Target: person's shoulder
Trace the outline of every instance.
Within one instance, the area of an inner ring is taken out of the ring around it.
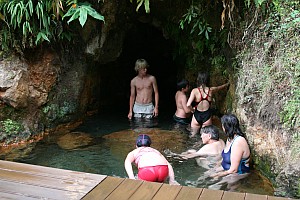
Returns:
[[[248,144],[246,140],[243,136],[240,136],[236,138],[233,144],[233,146],[235,146],[248,145]]]
[[[179,96],[177,97],[182,97],[186,95],[180,91],[178,91],[175,93]]]
[[[132,151],[130,152],[134,154],[140,151],[140,149],[138,148],[136,148],[132,150]]]
[[[241,136],[236,137],[236,140],[242,142],[242,141],[246,141],[245,137]]]
[[[137,152],[135,150],[137,149],[135,149],[131,151],[127,154],[127,158],[134,158],[136,154],[135,152]]]
[[[220,146],[224,148],[225,146],[225,142],[221,139],[220,138],[218,142]]]
[[[160,154],[161,154],[160,151],[152,147],[149,147],[151,150],[156,152]]]
[[[138,77],[139,76],[134,76],[136,77],[132,78],[131,83],[133,84],[137,81]]]
[[[198,88],[196,87],[197,88],[193,88],[191,92],[192,93],[198,92]]]
[[[159,151],[158,150],[152,147],[147,147],[150,149],[155,151]]]
[[[156,79],[154,75],[148,74],[147,75],[149,79]]]

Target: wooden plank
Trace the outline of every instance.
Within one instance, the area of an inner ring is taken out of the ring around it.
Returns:
[[[199,198],[201,193],[202,193],[203,188],[202,190],[202,188],[195,188],[191,187],[183,186],[179,193],[175,199],[178,200],[192,200],[196,199],[195,200]]]
[[[128,199],[133,200],[141,200],[141,199],[145,200],[149,200],[153,198],[153,197],[158,191],[163,184],[161,183],[151,182],[143,181],[142,185],[138,188],[138,190]]]
[[[5,194],[9,194],[13,195],[17,197],[22,197],[17,199],[23,199],[23,196],[29,197],[33,197],[39,199],[71,199],[78,199],[82,198],[85,194],[84,192],[74,191],[69,191],[50,188],[45,187],[43,188],[34,185],[24,184],[19,183],[0,180],[0,193],[4,195]]]
[[[268,199],[267,195],[260,195],[256,194],[246,193],[245,198],[245,200],[267,200]]]
[[[89,173],[79,172],[69,170],[53,168],[49,167],[40,166],[21,163],[19,163],[8,161],[0,160],[0,169],[11,171],[19,171],[23,173],[35,174],[36,175],[50,177],[61,179],[79,179],[79,178],[84,181],[84,180],[88,179],[89,181],[93,181],[96,183],[98,183],[105,178],[106,178],[106,175],[93,174]]]
[[[271,200],[283,200],[292,199],[290,198],[278,197],[274,196],[268,196],[268,198],[266,199]]]
[[[68,191],[76,191],[85,193],[91,190],[97,184],[93,183],[90,183],[88,179],[83,180],[81,179],[72,179],[65,180],[67,179],[61,180],[57,178],[56,178],[44,176],[43,177],[32,174],[30,174],[14,171],[9,171],[0,169],[0,173],[1,175],[0,180],[13,182],[23,184],[28,184],[43,187],[51,188],[56,189],[60,189]]]
[[[35,197],[28,197],[23,194],[13,194],[2,192],[0,192],[0,199],[11,200],[37,200],[37,198]]]
[[[106,199],[109,200],[116,200],[127,199],[139,188],[142,183],[143,182],[139,180],[135,180],[126,178]]]
[[[199,198],[199,200],[221,200],[223,195],[224,191],[220,190],[213,190],[204,188]]]
[[[222,200],[244,200],[245,198],[245,193],[232,192],[226,191],[225,191],[223,195]]]
[[[83,200],[91,200],[95,199],[96,200],[100,200],[104,199],[114,191],[125,179],[118,178],[109,176],[105,179],[99,184],[91,191],[85,196],[84,196]]]
[[[153,198],[153,200],[167,200],[165,199],[171,200],[175,199],[179,192],[183,186],[175,185],[163,184],[159,191],[157,192]]]
[[[166,199],[171,200],[175,199],[180,200],[192,200],[196,199],[205,200],[243,200],[286,200],[292,198],[286,198],[246,193],[240,193],[189,187],[185,186],[177,186],[159,183],[155,183],[128,179],[119,178],[102,175],[45,167],[0,160],[0,199],[28,200],[41,199],[66,199],[70,200],[77,199],[91,200],[112,199],[129,199],[133,200],[144,199],[165,200]]]

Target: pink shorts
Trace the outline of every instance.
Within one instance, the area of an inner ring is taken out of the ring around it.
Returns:
[[[169,165],[160,165],[156,166],[151,166],[139,168],[138,175],[138,179],[153,182],[164,182],[166,178],[167,178],[169,173],[168,166]]]

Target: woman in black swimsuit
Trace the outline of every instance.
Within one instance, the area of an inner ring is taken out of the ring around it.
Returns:
[[[198,75],[197,79],[197,83],[198,87],[193,89],[188,100],[187,105],[188,107],[192,105],[193,102],[197,104],[194,107],[194,113],[192,119],[191,126],[192,130],[191,137],[195,136],[199,131],[202,126],[212,125],[212,112],[210,108],[212,100],[212,96],[214,92],[224,88],[228,86],[230,84],[228,83],[224,84],[220,86],[214,87],[208,87],[209,81],[209,74],[206,72],[202,73],[201,71]]]

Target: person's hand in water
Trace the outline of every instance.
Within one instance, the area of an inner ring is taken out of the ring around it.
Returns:
[[[189,149],[188,151],[184,152],[180,153],[182,154],[177,154],[179,157],[186,160],[191,158],[196,157],[195,154],[197,151],[193,149]]]

